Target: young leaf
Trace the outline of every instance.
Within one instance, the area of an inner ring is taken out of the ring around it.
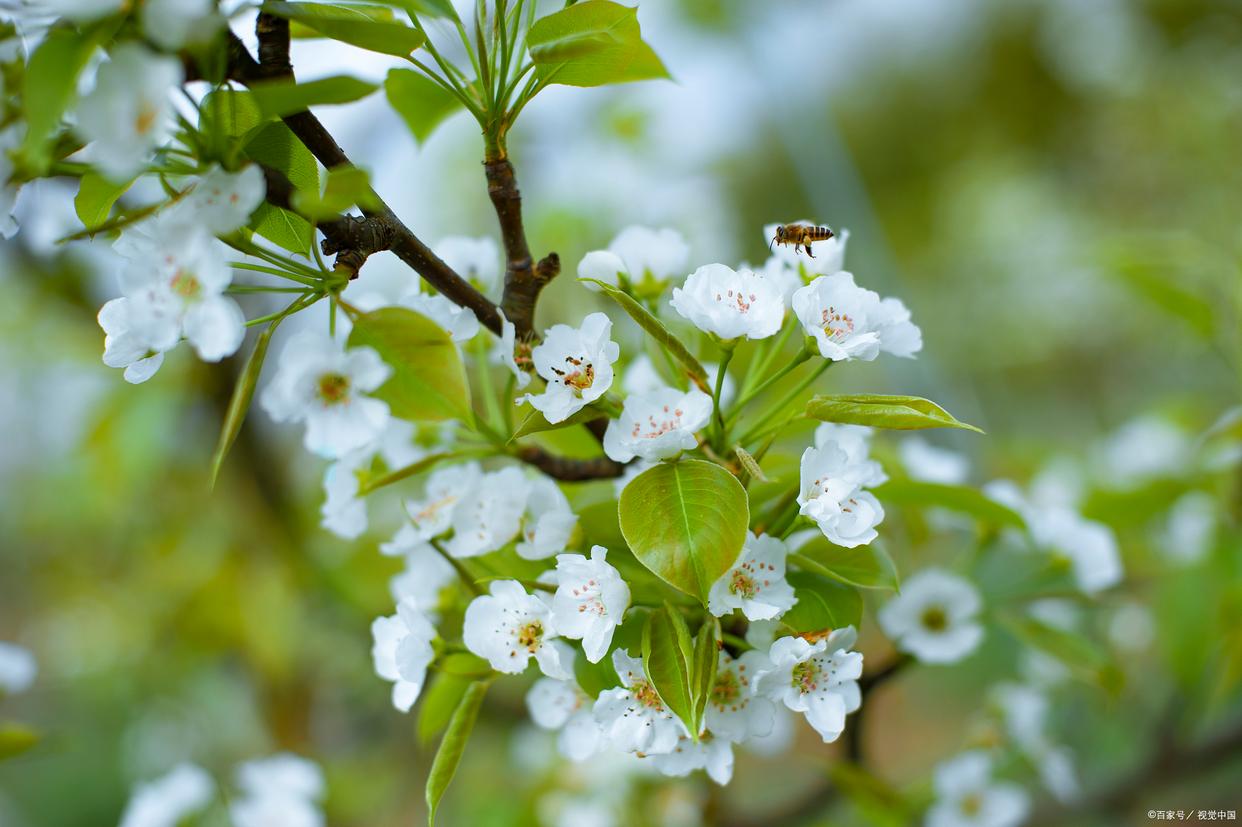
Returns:
[[[949,427],[969,430],[983,433],[979,428],[959,421],[935,403],[920,397],[865,394],[816,396],[807,403],[806,413],[809,417],[829,422],[864,425],[882,428],[904,430]]]
[[[702,623],[695,639],[691,679],[692,694],[694,705],[694,719],[700,728],[705,716],[707,707],[714,686],[719,657],[719,643],[721,634],[719,618],[710,617]]]
[[[308,255],[313,241],[313,227],[306,219],[290,211],[265,202],[259,205],[253,214],[248,226],[252,231],[292,253]]]
[[[605,657],[597,663],[592,663],[583,656],[575,656],[574,661],[574,677],[579,687],[592,698],[596,698],[601,692],[614,687],[620,686],[620,681],[610,657]]]
[[[605,0],[586,0],[539,19],[530,28],[527,37],[529,51],[539,77],[553,83],[584,87],[670,77],[658,56],[642,39],[636,9]]]
[[[26,125],[23,149],[24,160],[38,171],[44,170],[50,159],[48,143],[59,124],[62,116],[75,99],[77,80],[94,50],[101,34],[96,30],[87,29],[80,32],[72,28],[58,27],[52,29],[31,56],[23,78],[22,102]]]
[[[977,489],[967,486],[943,484],[905,479],[893,479],[874,489],[873,493],[885,503],[923,507],[938,507],[962,513],[992,525],[1022,528],[1025,524],[1022,516],[1009,507],[993,500]]]
[[[512,437],[510,441],[535,433],[561,429],[575,425],[586,423],[601,417],[606,417],[607,414],[592,406],[586,406],[559,423],[549,423],[542,413],[532,410],[518,427]]]
[[[416,725],[417,741],[426,746],[448,726],[453,713],[473,681],[468,678],[445,672],[440,672],[432,678],[423,692]]]
[[[393,69],[388,72],[384,85],[386,96],[393,109],[402,117],[417,143],[423,143],[442,122],[461,108],[462,104],[458,98],[418,72],[404,69]]]
[[[661,322],[628,294],[616,287],[594,279],[579,279],[594,283],[607,295],[619,304],[635,322],[659,344],[667,349],[676,360],[681,363],[688,377],[704,392],[711,394],[713,390],[708,381],[707,373],[701,364],[677,338],[673,336]]]
[[[424,15],[430,17],[441,17],[457,19],[458,15],[451,0],[377,0],[387,5],[403,9],[413,15]]]
[[[263,11],[301,24],[325,37],[368,50],[403,58],[407,57],[425,42],[423,33],[394,19],[383,20],[361,8],[312,2],[265,2],[262,7]]]
[[[249,98],[239,98],[221,107],[226,117],[233,117],[233,128],[240,128],[254,117],[258,125],[247,130],[243,152],[248,158],[277,170],[286,176],[298,191],[319,191],[320,182],[319,167],[313,155],[282,121],[274,121],[264,126],[256,104]],[[265,202],[255,212],[250,226],[260,235],[292,252],[306,254],[313,240],[313,229],[309,221],[294,212],[273,206]]]
[[[472,682],[462,696],[453,714],[433,762],[427,782],[425,795],[428,808],[428,826],[433,827],[438,806],[455,773],[475,723],[490,681],[481,680]]]
[[[749,520],[749,507],[745,491],[735,477],[720,466],[701,460],[685,460],[675,463],[662,463],[642,473],[627,485],[621,494],[619,506],[620,527],[628,545],[642,564],[670,585],[706,603],[710,587],[738,558],[746,537]]]
[[[860,594],[854,589],[822,575],[805,571],[787,572],[786,579],[794,589],[797,603],[781,617],[781,623],[794,634],[815,633],[859,624],[862,612],[862,600]]]
[[[280,321],[276,318],[258,337],[253,350],[237,380],[225,415],[211,467],[210,486],[214,487],[224,460],[242,426],[254,394],[257,383],[272,336]]]
[[[793,559],[804,568],[832,578],[848,585],[871,589],[898,590],[899,579],[895,564],[886,551],[876,544],[847,548],[836,546],[823,539],[816,539],[801,548]]]
[[[293,205],[300,214],[315,220],[322,220],[336,216],[356,205],[362,209],[374,208],[378,203],[370,184],[369,177],[365,171],[353,166],[345,165],[329,169],[324,191],[300,189],[293,194]]]
[[[369,346],[375,349],[395,373],[374,395],[387,402],[395,416],[412,421],[470,420],[472,414],[469,387],[459,351],[445,330],[429,319],[411,310],[398,307],[387,307],[360,316],[355,322],[349,340],[349,346]]]
[[[699,731],[698,721],[695,714],[695,701],[692,683],[692,673],[694,666],[694,645],[685,621],[677,611],[667,605],[651,613],[643,630],[642,647],[643,668],[664,705],[684,723],[688,731],[696,738]]]
[[[349,76],[334,76],[302,83],[292,83],[286,80],[268,81],[251,84],[250,91],[261,112],[267,117],[281,117],[303,111],[314,105],[341,104],[352,102],[367,96],[377,89],[377,85]]]
[[[110,181],[94,171],[89,171],[80,179],[79,190],[74,200],[75,212],[87,230],[96,229],[106,222],[116,201],[126,192],[133,183],[133,179],[119,184]]]

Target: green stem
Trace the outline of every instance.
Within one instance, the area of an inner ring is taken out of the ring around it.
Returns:
[[[310,306],[322,298],[323,293],[309,292],[294,301],[283,310],[247,321],[244,326],[250,327],[259,325],[268,322],[276,322],[282,320],[286,317]]]
[[[723,355],[717,370],[717,374],[713,396],[713,416],[715,424],[715,438],[714,443],[718,450],[722,450],[726,441],[727,431],[725,422],[721,410],[720,400],[728,367],[733,357],[735,349],[735,343],[731,343],[722,346]]]
[[[476,596],[482,595],[483,591],[475,581],[474,577],[463,564],[444,549],[439,540],[431,539],[430,544],[436,552],[452,566],[459,578],[469,591]]]
[[[786,326],[777,337],[764,340],[759,351],[755,355],[744,379],[740,394],[745,395],[750,392],[758,378],[766,373],[770,367],[772,362],[783,350],[793,332],[799,326],[795,323]]]
[[[743,407],[750,401],[764,392],[810,358],[812,354],[809,349],[804,348],[794,359],[787,363],[747,394],[742,395],[734,404],[729,414],[726,418],[726,423],[730,425],[734,424],[739,416]]]
[[[801,394],[836,362],[825,360],[818,368],[802,380],[793,388],[769,411],[769,415],[761,418],[756,425],[743,434],[738,441],[744,445],[767,433],[772,430],[772,426],[765,426],[764,422],[769,422],[780,414],[789,404]],[[781,423],[776,429],[785,427],[795,416]]]

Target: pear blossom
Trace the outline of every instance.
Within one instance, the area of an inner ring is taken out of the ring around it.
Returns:
[[[864,488],[882,484],[887,478],[879,464],[869,458],[868,429],[857,426],[843,426],[824,423],[816,432],[816,447],[806,449],[801,458],[800,470],[801,486],[798,498],[800,513],[811,518],[831,542],[849,548],[869,543],[879,535],[874,528],[883,520],[884,512],[878,500]]]
[[[604,436],[603,447],[606,454],[615,461],[625,463],[637,457],[650,461],[670,458],[685,450],[693,450],[698,444],[695,433],[707,425],[712,413],[713,406],[711,397],[695,387],[684,393],[669,387],[658,390],[626,397],[620,417],[610,422]]]
[[[993,689],[991,696],[999,711],[1005,732],[1015,747],[1035,764],[1043,783],[1058,800],[1067,803],[1076,798],[1080,791],[1072,754],[1068,749],[1054,744],[1047,736],[1046,721],[1050,706],[1049,700],[1044,690],[1023,684],[1003,683]]]
[[[723,616],[739,608],[748,620],[772,620],[789,610],[797,601],[793,589],[785,579],[785,566],[788,549],[783,541],[770,535],[757,536],[749,532],[738,560],[710,587],[708,609],[714,616]]]
[[[682,722],[663,705],[656,690],[645,674],[641,660],[632,657],[621,648],[613,651],[613,665],[623,686],[606,690],[599,695],[593,707],[594,715],[609,743],[621,751],[655,755],[672,752],[686,733]]]
[[[629,362],[625,370],[622,387],[627,395],[644,394],[667,388],[669,385],[656,369],[650,357],[645,353],[640,353]],[[721,389],[721,406],[728,406],[736,393],[736,381],[726,372]],[[719,363],[703,362],[708,388],[715,388]]]
[[[166,50],[175,51],[192,44],[207,43],[224,26],[224,18],[217,12],[215,0],[144,0],[141,7],[141,21],[144,34],[157,45]]]
[[[559,423],[604,395],[613,382],[613,364],[619,357],[619,346],[610,339],[612,322],[605,314],[597,312],[587,315],[578,329],[560,323],[546,331],[544,341],[531,351],[536,372],[548,382],[543,395],[528,394],[518,399],[518,403],[526,401],[543,413],[549,423]]]
[[[129,41],[116,46],[111,53],[109,61],[98,69],[94,90],[79,103],[77,131],[89,143],[92,162],[107,178],[118,183],[128,180],[142,171],[152,151],[170,137],[172,109],[169,93],[183,81],[182,63],[173,58],[156,55],[135,42]]]
[[[21,146],[24,131],[15,124],[0,131],[0,238],[11,239],[18,230],[18,223],[13,214],[20,185],[12,182],[14,167],[10,154]],[[4,93],[3,82],[0,79],[0,96]]]
[[[1110,642],[1119,650],[1129,653],[1141,653],[1148,649],[1154,640],[1156,633],[1156,622],[1150,609],[1139,601],[1129,600],[1117,606],[1108,623],[1107,631]]]
[[[499,291],[502,275],[500,250],[495,241],[489,237],[475,238],[459,236],[450,236],[442,239],[432,246],[434,253],[460,275],[486,295],[494,295]]]
[[[612,241],[607,249],[588,252],[578,265],[578,277],[586,279],[594,279],[609,285],[628,288],[643,287],[660,288],[674,276],[683,273],[689,258],[689,248],[682,236],[673,229],[655,229],[639,226],[630,226],[623,229]],[[594,284],[586,282],[587,289],[598,290]]]
[[[136,785],[121,817],[120,827],[175,827],[191,815],[203,809],[209,804],[215,793],[215,784],[205,770],[194,764],[182,763],[158,779]]]
[[[108,367],[124,368],[124,379],[132,384],[140,384],[152,377],[162,365],[165,352],[153,349],[139,332],[140,326],[134,318],[134,308],[129,298],[122,297],[106,302],[100,310],[97,319],[105,334],[103,361]]]
[[[502,321],[502,335],[493,348],[490,355],[493,362],[504,365],[514,377],[518,389],[524,389],[530,382],[531,376],[519,363],[519,357],[524,365],[530,365],[530,345],[524,342],[520,344],[516,341],[516,328],[504,315],[503,311],[499,311]]]
[[[33,683],[38,671],[37,662],[29,650],[16,644],[0,641],[0,694],[15,694],[27,690]]]
[[[565,550],[578,523],[578,516],[571,510],[568,500],[557,484],[547,477],[539,476],[527,482],[527,494],[520,539],[516,547],[518,555],[528,560],[542,559]]]
[[[1029,799],[1026,793],[1015,784],[991,781],[992,767],[990,758],[982,751],[969,751],[939,765],[934,774],[935,802],[927,812],[925,827],[1017,827],[1024,821],[1029,810]]]
[[[736,271],[722,264],[710,264],[699,268],[689,276],[681,288],[673,288],[672,303],[675,310],[701,330],[725,340],[732,340],[743,336],[749,339],[762,339],[774,335],[780,329],[784,313],[784,304],[777,287],[751,270]]]
[[[878,620],[881,627],[898,648],[927,663],[953,663],[965,658],[980,645],[985,631],[976,619],[982,604],[978,592],[970,582],[949,572],[928,567],[906,580],[899,595],[891,599],[878,613]]]
[[[950,485],[960,485],[966,482],[969,474],[969,460],[959,453],[935,446],[920,437],[907,437],[898,443],[898,453],[902,463],[911,479],[934,483]]]
[[[259,165],[251,164],[236,172],[229,172],[216,165],[193,183],[187,194],[170,208],[174,220],[194,224],[212,235],[227,235],[247,225],[252,214],[265,199],[266,183]],[[151,1],[143,5],[144,11],[152,6]]]
[[[462,558],[476,556],[500,549],[518,534],[526,506],[530,484],[525,475],[515,467],[509,467],[484,474],[475,486],[464,492],[452,509],[451,520],[453,535],[446,541],[446,549],[454,557]]]
[[[557,637],[557,632],[552,624],[551,610],[541,596],[528,594],[517,580],[498,580],[492,582],[489,593],[475,598],[467,607],[463,628],[463,642],[471,652],[489,661],[494,669],[511,674],[524,672],[532,656],[546,676],[563,680],[571,679],[573,650]]]
[[[1028,524],[1037,543],[1069,562],[1077,587],[1086,594],[1094,595],[1119,583],[1123,576],[1123,569],[1116,538],[1111,528],[1101,523],[1086,519],[1072,509],[1058,508],[1041,511],[1028,520]]]
[[[526,705],[532,719],[536,725],[545,730],[558,731],[557,746],[562,755],[574,762],[581,762],[595,754],[601,746],[601,732],[592,710],[592,699],[571,680],[560,680],[541,676],[526,695]]]
[[[481,485],[483,473],[479,465],[473,462],[436,469],[427,479],[422,500],[406,502],[405,507],[409,522],[401,527],[391,543],[381,546],[381,553],[388,555],[399,555],[448,531],[453,526],[453,516],[458,504]]]
[[[1145,415],[1125,423],[1092,452],[1101,478],[1112,487],[1121,490],[1133,489],[1146,482],[1164,477],[1179,477],[1186,469],[1195,451],[1191,439],[1180,427],[1166,418],[1156,415]]]
[[[388,424],[390,414],[387,403],[365,395],[378,389],[390,377],[392,370],[371,347],[346,348],[343,343],[322,334],[305,330],[290,338],[281,353],[276,375],[261,395],[261,405],[276,422],[306,422],[304,444],[311,453],[331,459],[342,457],[374,440]]]
[[[433,295],[415,291],[405,295],[398,303],[430,319],[446,331],[455,342],[467,342],[479,332],[480,326],[476,316],[470,309],[462,307],[441,295]]]
[[[432,642],[436,636],[436,631],[427,617],[412,600],[402,599],[397,605],[396,615],[375,618],[372,624],[373,647],[372,652],[373,665],[378,676],[393,683],[392,702],[399,711],[407,712],[417,699],[424,684],[427,668],[435,656]]]
[[[625,465],[622,475],[616,478],[613,483],[614,495],[619,498],[627,485],[634,479],[657,464],[656,462],[639,459],[635,459]]]
[[[814,256],[806,255],[798,248],[788,245],[772,245],[772,241],[775,237],[778,223],[765,224],[763,229],[764,243],[771,246],[774,260],[796,272],[800,271],[809,275],[829,275],[843,270],[846,247],[850,233],[847,229],[841,229],[828,239],[812,242],[811,247]],[[813,221],[802,220],[785,224],[796,224],[817,225]]]
[[[230,803],[229,811],[234,827],[323,827],[325,821],[317,803],[324,793],[324,781],[322,771],[315,763],[290,753],[283,753],[264,759],[247,762],[239,767],[237,775],[242,794]]]
[[[321,526],[344,539],[355,539],[366,529],[368,522],[365,501],[359,496],[360,486],[359,473],[369,468],[376,455],[381,456],[389,469],[396,469],[406,466],[424,457],[427,453],[413,441],[418,428],[412,423],[394,418],[389,420],[388,424],[376,441],[345,455],[329,466],[324,475],[325,500],[321,508]]]
[[[556,591],[553,597],[551,621],[559,634],[570,639],[581,639],[585,655],[590,662],[598,663],[608,651],[614,631],[621,622],[630,602],[630,590],[618,571],[606,561],[607,549],[597,545],[592,547],[590,559],[580,554],[558,554],[555,573]]]
[[[457,577],[453,566],[427,543],[420,543],[407,549],[404,554],[404,569],[389,580],[389,592],[397,603],[407,599],[430,616],[439,599],[440,593]]]
[[[835,741],[844,730],[846,715],[857,710],[861,704],[861,693],[857,682],[862,673],[863,655],[849,650],[856,642],[856,631],[850,626],[837,630],[813,643],[802,637],[781,637],[773,643],[768,653],[769,663],[757,669],[755,688],[758,693],[803,714],[825,742]]]
[[[1169,510],[1162,534],[1161,549],[1167,559],[1180,563],[1195,563],[1205,558],[1212,549],[1218,516],[1218,504],[1211,495],[1203,491],[1191,491],[1178,498]]]
[[[652,755],[651,760],[656,769],[663,775],[673,777],[685,777],[695,770],[704,769],[711,780],[722,786],[727,785],[732,778],[734,759],[731,741],[715,737],[709,732],[701,735],[698,743],[684,735],[673,750],[667,753]]]
[[[739,742],[769,735],[775,725],[776,707],[769,698],[755,694],[755,679],[770,665],[766,653],[756,650],[743,652],[736,660],[726,651],[720,652],[716,678],[706,710],[705,724],[707,729],[718,739]]]
[[[922,347],[921,331],[910,320],[910,313],[897,298],[881,299],[877,293],[857,286],[851,273],[843,271],[818,278],[795,292],[791,301],[793,309],[806,334],[814,339],[822,356],[833,361],[856,359],[871,361],[882,351],[905,357],[913,357]]]

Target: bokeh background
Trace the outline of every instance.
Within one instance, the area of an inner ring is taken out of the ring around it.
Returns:
[[[1080,613],[1078,632],[1105,647],[1123,679],[1104,687],[1076,681],[1054,694],[1053,730],[1073,750],[1084,790],[1103,790],[1173,742],[1194,742],[1238,723],[1242,674],[1241,473],[1235,420],[1242,369],[1238,137],[1242,124],[1242,14],[1230,0],[646,0],[639,20],[676,80],[604,89],[549,88],[526,110],[511,140],[534,248],[559,251],[569,270],[544,294],[542,325],[609,308],[571,279],[576,261],[630,223],[676,227],[691,241],[694,263],[764,261],[763,224],[805,217],[850,230],[847,264],[862,284],[906,301],[927,343],[917,362],[886,359],[834,369],[821,387],[926,395],[989,434],[936,434],[933,441],[970,457],[972,483],[1006,476],[1077,504],[1118,532],[1128,573],[1124,585]],[[328,774],[328,823],[374,827],[417,824],[431,754],[371,669],[369,622],[392,609],[386,582],[398,564],[375,551],[395,525],[396,505],[373,510],[372,531],[350,543],[318,528],[321,466],[256,410],[213,492],[208,485],[210,459],[237,365],[203,366],[180,348],[151,383],[131,387],[99,362],[103,339],[93,315],[115,288],[106,255],[54,241],[75,226],[72,182],[36,182],[22,196],[23,233],[0,251],[0,638],[30,647],[41,665],[34,689],[0,701],[0,715],[41,730],[40,746],[0,766],[0,825],[19,827],[114,824],[133,784],[188,758],[225,776],[237,761],[286,748],[320,761]],[[983,650],[960,668],[909,670],[870,699],[866,748],[878,783],[846,796],[822,791],[837,752],[806,731],[783,756],[740,755],[733,786],[719,791],[702,778],[670,783],[600,763],[573,770],[553,762],[548,738],[527,723],[519,684],[497,684],[440,816],[444,825],[904,824],[911,814],[885,800],[896,790],[925,801],[929,768],[986,729],[985,687],[1021,672],[1013,640],[993,629]],[[419,148],[380,95],[320,115],[385,198],[420,236],[495,235],[475,124],[459,114]],[[1039,823],[1138,824],[1148,808],[1242,807],[1242,755],[1228,751],[1207,766],[1132,795],[1111,810],[1059,806],[1031,782]],[[881,535],[904,571],[976,553],[979,538],[895,508]],[[379,80],[390,63],[335,43],[297,42],[293,62],[302,78],[348,71]],[[1204,492],[1212,524],[1204,554],[1181,554],[1168,512],[1189,490]],[[1001,562],[983,583],[991,601],[1016,581]],[[370,283],[393,277],[396,262],[379,255],[362,272]],[[867,617],[862,650],[882,661],[888,649]],[[897,442],[881,436],[879,451],[895,466]]]

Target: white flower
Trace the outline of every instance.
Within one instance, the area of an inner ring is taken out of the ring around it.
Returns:
[[[579,519],[571,510],[568,500],[557,484],[547,477],[540,476],[528,481],[526,501],[520,540],[516,547],[518,555],[528,560],[542,559],[565,550]]]
[[[372,654],[374,668],[378,676],[394,683],[392,697],[394,707],[403,712],[408,711],[417,699],[424,684],[427,667],[434,658],[432,643],[436,636],[436,630],[414,601],[405,599],[398,602],[396,615],[376,618],[372,624],[373,647]]]
[[[519,356],[518,351],[520,346],[522,353],[523,364],[530,364],[530,349],[527,343],[518,344],[516,340],[516,328],[504,315],[503,311],[499,311],[502,321],[502,335],[493,348],[491,354],[492,361],[504,365],[515,377],[517,389],[523,389],[530,383],[531,375],[519,365],[518,360]]]
[[[498,550],[518,534],[531,483],[517,467],[508,467],[501,470],[484,474],[478,484],[464,492],[452,511],[451,519],[453,534],[446,543],[446,549],[452,556],[462,558],[475,556]]]
[[[486,237],[476,238],[457,236],[450,236],[442,239],[433,246],[433,252],[455,271],[486,295],[496,295],[499,290],[501,281],[501,258],[499,248],[494,240]]]
[[[878,614],[879,624],[898,649],[910,653],[925,663],[953,663],[971,654],[982,641],[985,632],[976,619],[981,607],[980,596],[972,584],[963,578],[939,569],[929,568],[921,571],[903,583],[901,592],[884,606]]]
[[[672,777],[683,777],[696,770],[703,769],[711,780],[722,786],[727,785],[732,778],[734,761],[732,743],[726,739],[712,737],[712,733],[705,733],[697,743],[684,735],[671,752],[653,755],[651,759],[654,767],[664,775]]]
[[[175,827],[180,824],[190,815],[206,807],[214,795],[215,786],[210,776],[201,768],[193,764],[182,763],[160,778],[136,786],[121,818],[120,827]]]
[[[438,469],[429,476],[425,486],[423,499],[406,503],[405,510],[410,522],[401,528],[391,542],[381,547],[381,553],[388,555],[406,554],[412,548],[447,532],[453,526],[453,514],[459,503],[473,491],[477,491],[481,484],[483,473],[478,463],[470,462]]]
[[[657,370],[650,357],[645,353],[640,353],[626,364],[621,386],[627,395],[643,394],[667,388],[667,383]]]
[[[325,790],[322,772],[314,762],[289,753],[283,753],[265,759],[246,762],[238,768],[238,784],[244,792],[242,796],[233,800],[229,807],[234,827],[322,827],[324,819],[316,803]]]
[[[689,247],[679,233],[670,229],[655,229],[639,226],[625,227],[613,240],[607,250],[588,252],[578,266],[578,277],[598,280],[613,286],[640,286],[646,283],[657,288],[684,271],[689,257]],[[599,289],[587,281],[586,286],[590,289]]]
[[[376,454],[381,456],[389,469],[397,469],[408,465],[425,456],[426,452],[413,442],[418,428],[411,422],[391,418],[385,429],[376,441],[342,457],[328,467],[324,476],[325,501],[321,507],[321,526],[344,539],[354,539],[366,529],[368,523],[366,503],[358,494],[360,490],[359,473],[369,468]]]
[[[941,764],[935,769],[934,786],[937,800],[928,811],[925,823],[926,827],[1017,827],[1025,818],[1029,809],[1028,796],[1019,786],[1008,783],[993,783],[991,779],[991,761],[985,753],[971,750]]]
[[[606,561],[607,549],[597,545],[592,547],[590,559],[578,554],[558,554],[555,575],[557,588],[552,601],[552,622],[558,633],[569,639],[581,639],[585,655],[591,663],[599,662],[607,652],[615,629],[622,621],[630,600],[630,590],[618,571]]]
[[[1094,595],[1119,583],[1124,573],[1115,535],[1108,526],[1085,518],[1070,509],[1059,508],[1046,510],[1027,520],[1037,542],[1069,561],[1076,584],[1085,594]]]
[[[878,463],[869,459],[867,439],[869,428],[824,424],[816,432],[817,447],[806,449],[802,456],[800,469],[801,487],[798,499],[800,513],[813,519],[827,538],[835,544],[849,548],[869,543],[878,535],[874,528],[884,519],[884,511],[878,500],[863,487],[875,486],[885,481],[886,477]]]
[[[1101,477],[1113,487],[1120,489],[1132,489],[1153,479],[1179,476],[1187,467],[1194,452],[1190,439],[1184,431],[1168,419],[1154,415],[1145,415],[1124,424],[1093,452]]]
[[[605,453],[614,460],[625,464],[636,457],[651,461],[670,458],[685,450],[691,450],[698,446],[695,432],[705,427],[712,414],[712,398],[695,387],[685,393],[668,387],[659,390],[627,397],[620,417],[610,422],[604,436],[603,445]]]
[[[689,276],[681,288],[673,288],[672,304],[679,314],[691,321],[697,328],[725,340],[731,340],[744,336],[750,339],[762,339],[773,335],[780,329],[784,313],[783,301],[777,288],[763,277],[749,270],[736,271],[722,264],[710,264],[699,268]]]
[[[1053,744],[1046,735],[1046,721],[1050,705],[1046,695],[1041,689],[1019,684],[1005,683],[997,686],[991,694],[999,710],[1004,728],[1015,748],[1026,756],[1036,767],[1044,784],[1057,799],[1063,802],[1072,801],[1080,792],[1072,754],[1068,749]]]
[[[109,179],[119,183],[130,179],[142,171],[152,151],[169,137],[172,109],[169,94],[183,80],[182,64],[174,58],[155,55],[136,43],[130,41],[113,48],[110,60],[98,69],[94,90],[79,104],[77,131],[91,144],[91,162]]]
[[[0,641],[0,694],[14,694],[25,691],[33,684],[38,671],[37,662],[29,650],[16,644]]]
[[[372,441],[383,431],[389,420],[389,405],[364,394],[377,390],[393,372],[374,349],[367,347],[345,348],[343,344],[324,335],[306,331],[291,337],[281,353],[276,375],[262,393],[261,405],[275,421],[306,422],[304,445],[312,453],[331,459],[338,458]]]
[[[224,24],[224,18],[216,12],[216,3],[211,0],[144,0],[141,9],[141,21],[145,35],[164,50],[176,51],[190,44],[207,43]]]
[[[0,238],[7,239],[12,238],[18,230],[18,224],[12,213],[15,207],[20,184],[11,182],[14,170],[10,154],[20,147],[24,130],[15,124],[0,131]],[[4,94],[3,80],[0,78],[0,97]]]
[[[749,650],[735,660],[725,650],[720,653],[716,678],[706,711],[705,727],[719,739],[738,742],[769,735],[774,727],[776,712],[774,704],[768,698],[754,694],[756,677],[770,666],[767,655],[759,650]]]
[[[1204,559],[1212,549],[1218,516],[1218,506],[1214,497],[1203,491],[1191,491],[1181,496],[1170,508],[1163,534],[1161,549],[1168,559],[1181,563],[1193,563]]]
[[[194,223],[211,235],[226,235],[247,225],[253,212],[263,201],[266,191],[266,182],[259,166],[252,164],[233,174],[215,166],[195,182],[187,195],[170,208],[174,220]],[[148,1],[143,7],[144,11],[153,5]]]
[[[856,630],[851,626],[835,630],[828,636],[812,643],[801,637],[781,637],[773,643],[768,654],[769,662],[758,669],[755,686],[758,693],[803,714],[825,742],[835,741],[844,730],[846,716],[861,706],[861,695],[857,680],[862,675],[863,657],[861,653],[848,651],[856,641]]]
[[[911,479],[939,484],[958,485],[965,483],[969,473],[969,462],[966,457],[957,452],[935,446],[920,437],[907,437],[899,443],[898,450],[901,461]]]
[[[624,752],[636,752],[653,755],[671,752],[676,748],[681,737],[686,734],[684,725],[662,703],[655,688],[646,677],[641,661],[628,655],[622,648],[613,652],[613,664],[623,686],[602,691],[594,705],[594,715],[608,741],[616,748]]]
[[[613,483],[614,494],[618,499],[628,484],[641,474],[655,465],[657,463],[639,459],[631,462],[625,465],[624,470],[621,476],[616,478]]]
[[[788,547],[779,539],[766,534],[759,536],[749,533],[739,558],[712,586],[709,592],[708,608],[712,615],[722,616],[740,608],[748,621],[775,619],[791,608],[796,602],[793,589],[785,580],[785,570]]]
[[[541,676],[526,695],[526,704],[532,720],[538,726],[546,730],[559,731],[557,746],[562,755],[574,762],[584,761],[598,751],[601,739],[601,732],[592,710],[592,700],[571,680],[559,680]]]
[[[471,310],[463,307],[440,295],[433,295],[415,291],[406,294],[398,303],[430,319],[445,330],[455,342],[467,342],[477,334],[480,328],[477,318]]]
[[[796,291],[791,300],[792,306],[807,335],[814,338],[823,357],[834,361],[856,359],[871,361],[882,351],[909,358],[922,349],[921,331],[910,322],[910,313],[897,298],[880,299],[879,295],[856,285],[852,273],[840,272],[831,275],[818,277],[808,285]]]
[[[397,602],[408,600],[430,615],[433,608],[438,604],[441,591],[456,577],[453,566],[429,545],[425,543],[420,543],[406,549],[404,554],[405,566],[402,572],[392,577],[389,582],[390,593]]]
[[[511,674],[518,674],[525,670],[532,656],[546,676],[566,680],[571,678],[573,652],[567,644],[559,640],[551,621],[551,611],[546,603],[538,596],[528,594],[520,583],[514,580],[498,580],[491,583],[490,594],[477,597],[467,607],[463,628],[463,642],[470,651],[487,660],[496,670]]]
[[[98,322],[105,333],[103,363],[109,367],[125,369],[124,379],[133,384],[139,384],[146,381],[157,372],[164,359],[164,352],[154,350],[147,344],[144,337],[138,333],[138,327],[132,318],[133,308],[129,299],[123,297],[107,301],[98,313]]]
[[[1156,622],[1149,608],[1138,601],[1129,600],[1122,603],[1117,607],[1108,625],[1108,638],[1117,649],[1130,653],[1141,653],[1148,649],[1155,638],[1156,630]]]
[[[796,273],[811,275],[829,275],[843,270],[846,245],[850,234],[847,229],[840,229],[831,238],[811,243],[813,257],[790,245],[772,245],[778,223],[764,225],[764,243],[769,245],[773,252],[773,259]],[[804,220],[788,223],[814,225],[815,222]]]
[[[619,357],[619,346],[610,339],[612,323],[604,313],[588,314],[579,328],[558,324],[546,331],[544,341],[532,350],[532,357],[536,371],[547,381],[547,388],[542,395],[528,394],[518,399],[518,403],[526,401],[543,413],[549,423],[559,423],[606,393],[613,381],[613,364]]]

